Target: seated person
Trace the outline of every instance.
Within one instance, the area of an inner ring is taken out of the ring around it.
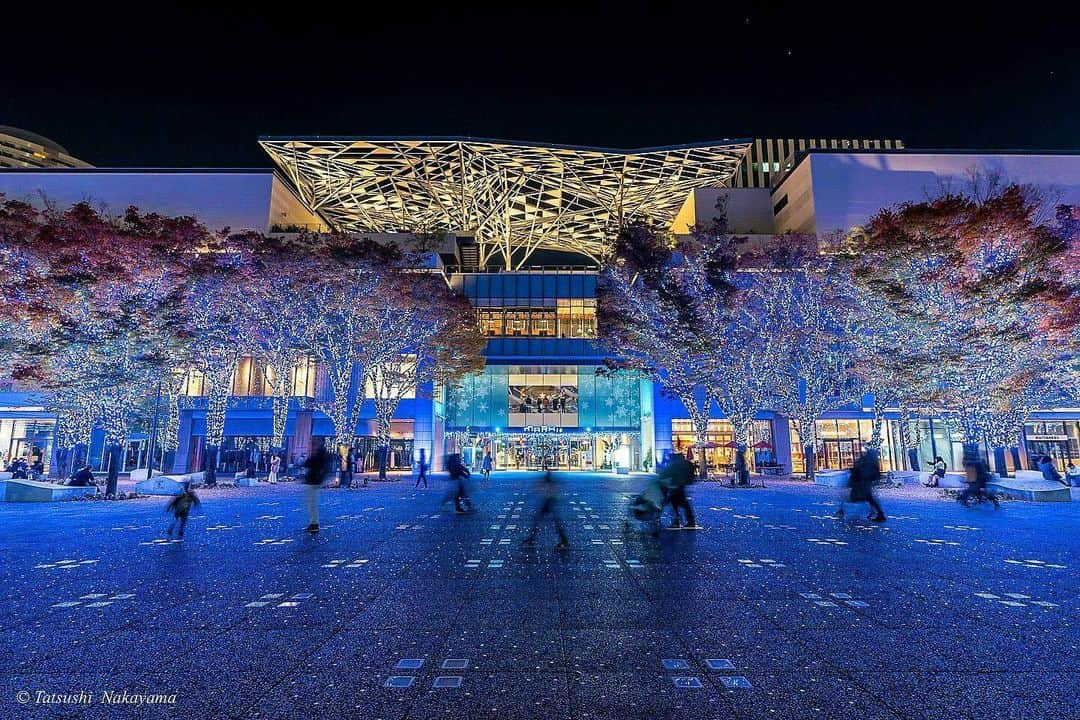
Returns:
[[[1061,483],[1067,485],[1057,468],[1052,458],[1045,455],[1039,461],[1038,468],[1042,473],[1044,479],[1055,482]]]
[[[29,466],[27,462],[24,458],[18,458],[8,465],[8,471],[12,472],[12,479],[28,479],[29,470]]]
[[[90,465],[86,464],[73,474],[71,478],[67,481],[66,485],[71,486],[88,486],[93,484],[93,476]]]
[[[1070,460],[1066,468],[1065,477],[1069,486],[1080,486],[1080,467],[1078,467]]]

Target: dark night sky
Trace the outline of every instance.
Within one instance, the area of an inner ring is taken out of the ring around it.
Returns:
[[[48,3],[20,3],[5,9],[0,52],[0,122],[39,132],[65,145],[74,154],[98,166],[268,166],[255,141],[258,135],[460,135],[621,147],[680,143],[729,137],[902,137],[910,147],[1080,149],[1080,41],[1076,20],[1043,3],[1012,5],[1009,14],[995,14],[989,1],[973,11],[950,10],[949,4],[866,2],[849,7],[819,3],[729,3],[623,2],[606,7],[593,3],[513,3],[465,8],[453,2],[433,11],[421,3],[360,1],[345,10],[313,2],[265,3],[251,9],[222,10],[216,3],[148,2],[125,8],[87,1],[67,11]]]

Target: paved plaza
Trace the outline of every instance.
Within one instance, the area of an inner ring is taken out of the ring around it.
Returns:
[[[322,491],[322,533],[305,535],[300,484],[204,491],[183,543],[164,542],[164,499],[0,506],[0,718],[494,718],[1074,718],[1080,711],[1080,631],[1077,627],[1080,505],[1008,502],[997,512],[985,506],[967,510],[929,493],[882,492],[889,522],[869,524],[862,509],[835,520],[835,491],[792,483],[771,483],[768,489],[732,489],[707,482],[690,488],[702,531],[666,531],[657,539],[624,530],[628,501],[646,480],[640,476],[562,474],[560,507],[573,547],[556,553],[554,528],[545,525],[534,548],[521,547],[537,503],[534,475],[501,473],[475,485],[475,514],[459,515],[439,503],[448,483],[413,491],[411,480],[376,484],[367,489]]]

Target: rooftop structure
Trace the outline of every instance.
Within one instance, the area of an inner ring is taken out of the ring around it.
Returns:
[[[571,250],[596,259],[613,224],[643,218],[670,225],[690,191],[702,187],[727,187],[746,151],[748,140],[625,150],[459,138],[264,137],[259,142],[310,209],[338,231],[389,232],[443,229],[472,236],[478,247],[480,267],[499,257],[505,269],[520,269],[537,249]]]
[[[0,168],[89,168],[89,164],[70,155],[67,150],[56,142],[35,133],[9,126],[0,125]]]

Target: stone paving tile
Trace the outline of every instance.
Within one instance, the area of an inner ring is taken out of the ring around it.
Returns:
[[[538,717],[562,720],[582,716],[571,712],[567,675],[563,673],[526,671],[513,673],[488,673],[464,671],[462,687],[453,689],[432,689],[430,682],[426,683],[417,700],[410,710],[409,717],[428,718],[458,717],[480,720],[503,720],[510,717]]]
[[[879,697],[886,697],[901,717],[913,720],[939,720],[946,717],[1048,720],[1072,720],[1076,718],[1080,693],[1080,673],[1022,672],[943,672],[929,673],[863,673],[854,675],[854,680]]]
[[[702,684],[700,688],[676,688],[669,674],[658,669],[651,672],[646,671],[618,673],[608,672],[582,672],[570,686],[570,696],[575,718],[586,720],[625,720],[630,717],[653,718],[720,718],[732,716],[731,704],[716,687],[709,683],[702,672],[679,674],[698,677]]]
[[[532,550],[519,546],[535,507],[531,479],[501,473],[478,492],[475,515],[456,516],[437,506],[443,489],[417,493],[399,483],[373,484],[369,490],[323,492],[325,531],[315,538],[304,535],[299,486],[207,491],[184,544],[149,544],[163,533],[160,498],[111,504],[0,505],[0,717],[110,717],[290,718],[310,716],[421,719],[431,717],[836,717],[1075,717],[1080,636],[1075,620],[1076,509],[1009,502],[1000,513],[965,511],[949,501],[881,495],[892,520],[884,527],[832,520],[833,494],[790,483],[769,490],[735,491],[705,483],[691,487],[703,531],[664,531],[658,541],[622,531],[626,499],[642,479],[594,475],[568,480],[561,507],[572,548],[556,554],[550,526]],[[39,687],[162,691],[179,686],[177,708],[19,707],[12,701],[18,688]],[[450,657],[470,658],[465,670],[443,670],[441,663]],[[415,678],[407,688],[384,687],[391,674]],[[402,658],[425,659],[416,671],[393,669]],[[664,671],[663,659],[685,659],[690,669]],[[707,658],[730,660],[731,670],[710,671]],[[462,678],[460,687],[433,687],[442,676]],[[64,571],[57,560],[98,560]],[[135,597],[87,608],[121,592]],[[843,544],[815,545],[806,538],[834,538]],[[979,526],[978,532],[949,530],[945,525]]]
[[[801,672],[785,673],[757,673],[748,676],[753,686],[749,689],[721,689],[725,699],[732,704],[734,717],[747,719],[782,718],[789,720],[829,719],[894,720],[897,715],[886,700],[875,695],[856,679],[845,676],[825,673],[809,674]]]

